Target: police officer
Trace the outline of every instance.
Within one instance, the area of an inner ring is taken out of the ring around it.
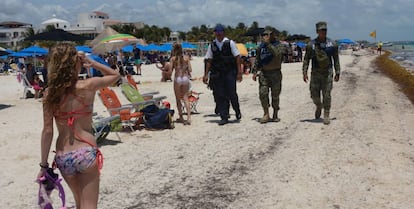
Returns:
[[[319,35],[307,45],[302,69],[303,71],[303,78],[304,82],[308,82],[308,74],[307,72],[310,60],[312,60],[312,69],[310,83],[310,91],[311,97],[315,105],[316,105],[315,118],[320,119],[322,108],[324,109],[323,123],[327,126],[330,122],[330,117],[329,119],[331,104],[331,92],[333,84],[333,80],[339,81],[340,73],[340,67],[338,51],[338,46],[332,40],[327,37],[327,22],[318,22],[316,25],[316,33]],[[333,72],[333,66],[335,69],[335,76]],[[322,94],[322,101],[321,98],[321,92]]]
[[[257,55],[254,66],[252,70],[253,74],[252,78],[254,82],[259,76],[259,97],[264,113],[263,117],[259,120],[261,124],[262,123],[266,123],[271,121],[275,122],[279,122],[281,120],[278,118],[279,104],[279,96],[281,92],[281,84],[282,80],[281,65],[283,59],[284,49],[283,45],[281,45],[279,41],[276,40],[276,32],[272,30],[265,30],[263,34],[263,43],[259,46]],[[274,117],[270,118],[269,113],[269,88],[271,91],[272,104],[273,112],[273,116]]]
[[[203,81],[206,85],[210,75],[210,87],[212,88],[216,103],[216,106],[221,119],[218,124],[221,125],[228,123],[230,102],[235,112],[237,121],[241,119],[241,115],[236,86],[236,80],[241,81],[242,77],[242,71],[241,67],[240,54],[236,46],[235,42],[225,37],[224,26],[220,24],[217,24],[214,29],[215,39],[209,46],[205,57],[206,61],[205,73],[204,74]]]

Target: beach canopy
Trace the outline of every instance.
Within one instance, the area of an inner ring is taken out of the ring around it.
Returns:
[[[30,57],[33,55],[30,53],[19,52],[15,52],[8,55],[10,57]]]
[[[0,56],[2,56],[10,54],[10,52],[5,49],[1,47],[0,48]]]
[[[194,45],[190,43],[186,42],[182,42],[181,44],[183,49],[195,49],[198,48]]]
[[[31,54],[38,55],[46,55],[48,52],[48,50],[40,47],[38,46],[33,46],[26,48],[18,52]]]
[[[53,30],[44,32],[36,34],[25,39],[25,40],[30,41],[83,41],[88,40],[88,38],[80,35],[75,34],[65,31],[61,29],[55,29]]]
[[[92,53],[92,48],[91,48],[87,46],[75,46],[76,50],[78,51],[82,51],[86,53]]]
[[[355,44],[356,42],[350,39],[341,39],[336,41],[340,44]]]
[[[306,47],[307,44],[303,42],[299,41],[294,43],[296,44],[294,45],[296,45],[302,48]]]

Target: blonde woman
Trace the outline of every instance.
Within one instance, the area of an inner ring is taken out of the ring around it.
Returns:
[[[176,98],[177,107],[179,116],[177,122],[181,122],[185,125],[191,125],[191,112],[189,103],[188,98],[190,91],[190,82],[192,67],[191,69],[191,64],[189,59],[184,57],[182,47],[180,43],[175,43],[173,46],[171,61],[171,72],[175,72],[174,75],[174,91]],[[188,120],[184,121],[183,116],[183,111],[182,102],[183,100],[186,110],[187,115],[187,119]]]
[[[91,134],[92,114],[93,104],[96,90],[110,85],[117,81],[120,77],[119,72],[86,57],[84,53],[78,53],[72,43],[59,43],[50,50],[48,57],[48,84],[43,102],[43,128],[41,138],[41,156],[39,177],[43,175],[46,170],[49,166],[48,160],[51,146],[53,139],[53,124],[55,120],[58,132],[55,150],[56,154],[54,160],[62,175],[72,192],[78,209],[85,208],[97,208],[99,189],[99,171],[102,166],[103,157],[96,144],[94,136]],[[77,80],[82,66],[88,68],[92,67],[99,70],[105,76],[101,77],[95,77],[84,80]]]

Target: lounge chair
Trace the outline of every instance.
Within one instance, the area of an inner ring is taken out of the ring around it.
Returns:
[[[118,120],[121,118],[120,117],[117,113],[117,115],[107,117],[95,116],[93,117],[92,130],[97,143],[98,144],[102,143],[106,138],[107,136],[111,131],[111,123],[116,120]],[[119,139],[121,138],[117,135]]]
[[[162,104],[161,103],[162,100],[168,98],[165,96],[161,96],[155,97],[154,95],[158,94],[160,92],[150,92],[143,94],[142,94],[135,88],[129,83],[124,83],[120,85],[122,92],[128,100],[129,101],[132,103],[137,103],[146,101],[150,100],[154,100],[158,106]]]
[[[133,103],[125,105],[122,105],[118,97],[112,89],[105,87],[107,88],[100,89],[98,93],[99,96],[104,105],[107,109],[110,115],[110,116],[114,116],[119,115],[121,122],[123,127],[129,127],[134,132],[134,127],[139,126],[143,119],[143,113],[139,110],[147,105],[151,104],[155,104],[157,102],[154,100],[148,100],[140,102]]]
[[[22,99],[33,98],[34,96],[33,92],[32,94],[30,90],[31,88],[34,92],[34,89],[32,85],[31,85],[25,73],[24,73],[20,76],[22,76],[22,83],[24,88],[23,93]]]

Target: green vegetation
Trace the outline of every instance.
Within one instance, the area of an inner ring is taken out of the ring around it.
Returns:
[[[409,72],[403,67],[402,67],[396,62],[390,59],[389,56],[391,53],[387,51],[386,50],[384,54],[380,56],[374,61],[378,69],[391,78],[394,82],[398,83],[401,89],[400,90],[409,98],[413,105],[414,103],[414,74]]]
[[[307,41],[311,38],[301,34],[289,34],[288,31],[283,30],[283,31],[277,29],[272,26],[259,27],[259,22],[253,21],[250,27],[243,23],[238,23],[236,27],[223,25],[226,27],[226,36],[231,39],[239,43],[245,43],[250,42],[255,43],[261,40],[258,35],[246,36],[244,34],[255,31],[260,28],[269,29],[277,31],[279,40],[294,41]],[[154,43],[158,44],[168,42],[170,34],[172,33],[171,29],[167,27],[159,27],[155,25],[144,25],[144,27],[139,29],[133,24],[120,24],[111,26],[113,29],[120,33],[130,34],[138,38],[143,38],[148,43]],[[213,31],[215,25],[201,25],[199,26],[193,26],[188,32],[177,31],[180,39],[189,42],[197,42],[201,41],[208,42],[214,39],[214,35]],[[26,32],[24,36],[27,37],[43,32],[55,29],[53,26],[48,26],[42,31],[34,31],[33,28],[29,28]],[[33,42],[24,41],[12,50],[18,50],[33,45]],[[48,41],[36,41],[37,45],[48,48],[54,44],[54,42]],[[84,45],[84,42],[79,42],[78,45]]]
[[[167,42],[168,38],[172,31],[168,27],[159,28],[158,26],[152,25],[153,26],[146,25],[142,28],[138,29],[132,24],[122,24],[118,25],[111,26],[112,28],[120,33],[124,33],[133,35],[136,37],[145,39],[149,43],[158,43]],[[249,31],[253,31],[259,28],[259,23],[254,21],[249,28],[243,23],[238,23],[236,27],[228,26],[225,25],[226,29],[226,36],[231,39],[242,43],[250,42],[254,42],[258,41],[258,36],[243,36]],[[213,30],[214,26],[201,25],[199,26],[193,26],[188,32],[178,31],[180,39],[190,42],[207,41],[211,41],[214,37]],[[300,41],[305,41],[309,39],[307,36],[299,34],[290,35],[287,31],[281,31],[271,26],[266,26],[262,28],[268,29],[272,29],[278,31],[280,40]]]

